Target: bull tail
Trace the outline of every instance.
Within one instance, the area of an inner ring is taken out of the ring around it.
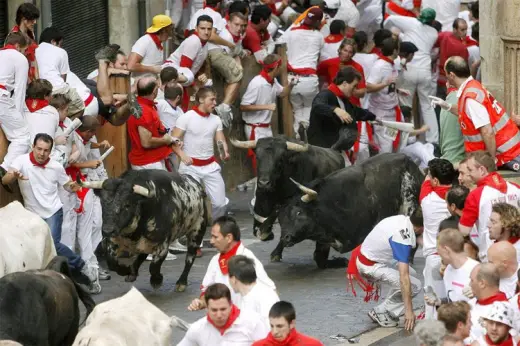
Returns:
[[[424,175],[418,166],[409,158],[405,157],[406,162],[404,166],[405,168],[402,174],[401,185],[401,206],[400,210],[401,214],[408,215],[412,215],[419,207],[419,197],[421,185],[424,179]]]
[[[190,328],[191,324],[181,319],[176,316],[171,316],[170,319],[170,323],[171,327],[176,327],[184,331],[186,331]]]
[[[64,275],[70,279],[74,285],[79,298],[84,305],[86,309],[86,313],[85,320],[93,310],[96,304],[89,293],[80,285],[73,279],[68,262],[66,258],[62,256],[55,256],[49,263],[45,269],[56,271]],[[85,321],[81,322],[82,325]]]

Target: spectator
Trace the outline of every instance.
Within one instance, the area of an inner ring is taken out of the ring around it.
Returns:
[[[515,247],[517,254],[517,262],[520,262],[520,212],[516,206],[506,203],[497,203],[492,205],[492,211],[488,225],[490,239],[496,242],[505,241],[509,241]]]
[[[50,105],[49,102],[51,100],[52,88],[52,84],[46,80],[42,79],[36,79],[30,83],[27,89],[26,108],[24,114],[29,126],[30,132],[30,139],[32,143],[37,133],[45,133],[54,138],[56,145],[61,144],[61,145],[65,144],[66,138],[60,138],[60,140],[56,141],[55,135],[57,131],[60,118],[58,110]]]
[[[176,125],[178,118],[184,114],[181,108],[181,104],[183,95],[183,90],[182,86],[176,83],[168,83],[164,90],[164,95],[165,99],[158,101],[156,105],[161,122],[168,134],[172,132]],[[169,165],[173,170],[177,171],[180,163],[176,155],[172,152],[168,157]]]
[[[256,312],[245,310],[241,310],[232,302],[230,290],[227,286],[221,283],[216,283],[207,287],[206,293],[204,297],[204,301],[208,311],[206,316],[201,318],[191,325],[178,346],[200,346],[213,345],[215,346],[237,344],[251,345],[256,341],[262,339],[268,332],[268,328]]]
[[[463,160],[459,162],[458,170],[459,172],[458,180],[460,184],[468,188],[470,191],[476,188],[476,186],[472,179],[468,169],[467,161],[468,163],[468,158],[464,158]]]
[[[499,241],[492,244],[488,250],[488,260],[496,266],[500,277],[500,291],[506,294],[508,299],[512,298],[515,294],[517,289],[517,274],[519,267],[516,250],[512,244],[507,241]]]
[[[271,327],[271,331],[265,339],[255,342],[252,346],[270,346],[274,345],[289,346],[297,345],[314,346],[319,346],[323,345],[320,341],[298,332],[296,329],[296,313],[292,304],[285,301],[279,301],[272,306],[269,312],[269,319]]]
[[[164,90],[167,85],[171,83],[176,84],[179,78],[179,76],[178,72],[176,68],[171,66],[167,66],[162,69],[159,75],[160,83],[159,89],[158,90],[158,94],[155,100],[158,104],[159,106],[160,101],[165,99],[164,98]]]
[[[249,50],[254,56],[258,63],[262,63],[266,56],[273,53],[275,48],[273,39],[272,39],[267,30],[272,12],[270,8],[266,5],[261,5],[255,7],[251,15],[250,21],[246,30],[244,39],[242,40],[243,48]]]
[[[440,127],[440,134],[439,141],[442,158],[449,160],[455,167],[461,170],[459,166],[464,159],[465,151],[463,138],[458,118],[448,111],[441,108],[439,117]],[[457,89],[448,84],[446,94],[447,92],[446,101],[452,104],[456,104],[458,99],[457,94]],[[465,166],[461,169],[466,169]],[[444,70],[442,67],[440,70]]]
[[[504,302],[494,302],[490,309],[488,311],[483,317],[486,333],[485,335],[481,336],[472,343],[472,346],[503,345],[516,345],[510,332],[513,328],[513,318],[514,314],[513,310],[509,304]]]
[[[325,37],[325,42],[323,47],[320,53],[319,62],[321,63],[322,61],[338,57],[338,53],[341,44],[345,38],[345,34],[346,26],[344,21],[340,20],[333,20],[330,26],[330,34]]]
[[[120,51],[120,46],[116,44],[108,45],[116,50],[116,54],[115,58],[111,55],[108,66],[108,71],[109,75],[115,74],[128,73],[128,59],[125,53],[121,49]],[[88,74],[87,79],[89,79],[97,82],[99,71],[99,69],[95,69],[95,70]],[[131,85],[135,84],[132,77],[131,79]]]
[[[463,340],[469,337],[472,324],[471,319],[471,307],[469,303],[465,301],[458,301],[441,305],[438,309],[438,320],[443,322],[449,335],[457,337]]]
[[[34,28],[40,16],[40,11],[33,3],[22,3],[18,8],[16,12],[15,26],[11,30],[12,33],[19,32],[25,35],[28,41],[28,45],[24,53],[29,63],[29,68],[28,81],[30,82],[39,78],[38,64],[36,60],[35,51],[38,46],[34,32]]]

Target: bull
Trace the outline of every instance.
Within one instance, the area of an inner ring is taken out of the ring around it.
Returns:
[[[278,209],[286,203],[293,196],[299,194],[299,190],[290,180],[291,176],[301,182],[306,183],[345,167],[345,162],[341,154],[334,150],[306,144],[303,145],[289,141],[285,136],[278,136],[267,138],[262,138],[255,141],[244,141],[230,140],[235,147],[254,150],[257,161],[257,179],[256,200],[254,208],[254,235],[265,241],[273,239],[272,227],[278,216]],[[271,254],[271,261],[281,261],[284,244],[280,242]]]
[[[307,239],[317,242],[313,258],[319,268],[346,266],[347,262],[344,258],[328,260],[331,247],[341,253],[349,252],[359,245],[378,222],[387,217],[399,214],[411,215],[419,206],[418,196],[424,176],[418,166],[404,154],[379,154],[358,165],[345,168],[320,179],[315,180],[305,186],[293,179],[294,185],[301,191],[300,195],[293,197],[279,212],[279,220],[282,232],[281,241],[287,248]]]
[[[119,275],[126,276],[125,281],[132,282],[137,279],[139,268],[149,254],[154,255],[149,267],[150,275],[150,283],[153,288],[159,288],[163,281],[161,266],[167,255],[169,246],[174,240],[183,236],[187,237],[187,251],[184,269],[176,284],[175,291],[182,292],[186,289],[188,275],[196,256],[196,250],[203,239],[209,219],[210,211],[204,187],[190,176],[158,170],[129,170],[119,177],[100,181],[83,182],[77,178],[79,185],[88,188],[93,188],[101,200],[103,225],[102,230],[105,237],[105,246],[107,254],[107,263],[110,270],[116,271]]]

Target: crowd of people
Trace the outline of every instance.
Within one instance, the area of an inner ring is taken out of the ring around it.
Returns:
[[[253,253],[242,245],[237,222],[226,215],[228,200],[218,160],[230,159],[225,129],[240,120],[246,138],[252,141],[273,136],[270,122],[279,97],[288,97],[292,107],[295,139],[341,151],[347,166],[359,164],[378,153],[403,152],[428,173],[418,196],[421,208],[410,215],[397,215],[380,221],[352,255],[347,273],[354,295],[356,283],[366,292],[365,300],[378,299],[382,283],[391,287],[383,302],[370,311],[369,316],[382,327],[397,326],[403,314],[407,330],[414,329],[416,317],[411,300],[424,289],[425,310],[419,317],[441,321],[417,327],[417,337],[427,339],[437,332],[436,345],[516,345],[519,330],[518,266],[520,259],[519,211],[520,187],[503,179],[496,169],[520,170],[520,136],[515,115],[508,112],[480,83],[479,20],[478,1],[472,1],[467,10],[461,11],[461,0],[387,0],[384,7],[381,0],[328,0],[307,8],[295,1],[188,0],[175,2],[174,16],[156,15],[147,31],[135,42],[128,57],[116,43],[101,47],[95,55],[99,67],[83,79],[71,72],[67,52],[62,47],[66,35],[56,27],[45,28],[37,41],[33,31],[41,11],[31,3],[23,3],[16,12],[16,23],[0,52],[0,125],[10,144],[0,167],[1,184],[9,193],[17,180],[26,208],[48,222],[59,255],[66,256],[72,269],[90,278],[89,293],[101,293],[100,280],[110,279],[110,273],[99,266],[95,251],[102,239],[102,211],[99,198],[91,189],[81,188],[75,181],[99,181],[107,177],[100,149],[109,150],[111,143],[97,140],[96,133],[103,124],[126,125],[130,144],[128,158],[132,170],[157,169],[188,174],[204,185],[212,206],[211,244],[220,252],[211,261],[201,286],[202,294],[190,304],[189,310],[207,309],[208,316],[193,324],[179,345],[200,345],[234,343],[251,345],[317,345],[321,343],[295,331],[295,307],[279,299],[275,285]],[[418,243],[426,259],[423,283],[417,278],[410,264]],[[254,58],[262,71],[245,84],[242,60]],[[110,88],[110,75],[126,75],[132,86],[120,94]],[[286,45],[288,81],[280,80],[283,58],[274,52],[277,43]],[[183,40],[168,58],[164,59],[164,43],[174,36]],[[414,129],[412,111],[415,94],[422,126]],[[214,75],[225,81],[222,96],[213,89]],[[177,239],[170,249],[186,251],[186,247]],[[255,152],[250,150],[251,164],[256,171]]]

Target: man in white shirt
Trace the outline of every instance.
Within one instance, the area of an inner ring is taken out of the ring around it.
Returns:
[[[109,74],[117,74],[123,71],[128,71],[128,59],[125,53],[121,50],[119,45],[113,44],[111,45],[117,52],[115,58],[109,62],[108,71]],[[97,82],[98,77],[99,73],[99,69],[97,69],[88,74],[87,79],[93,80]]]
[[[220,160],[229,160],[229,154],[221,120],[218,116],[210,113],[215,109],[216,101],[216,92],[211,88],[205,87],[200,89],[195,96],[198,106],[178,117],[172,136],[183,141],[183,147],[177,146],[173,148],[174,152],[180,159],[179,173],[189,175],[204,185],[212,204],[212,215],[214,220],[225,214],[227,205],[224,180],[221,175],[221,167],[216,161],[214,151],[214,141],[221,149]]]
[[[320,53],[324,45],[324,38],[319,29],[323,16],[323,11],[317,7],[312,7],[307,13],[307,15],[301,24],[292,28],[283,35],[279,41],[287,44],[287,68],[291,78],[298,78],[298,84],[291,90],[290,99],[294,116],[294,120],[293,127],[298,139],[299,136],[298,131],[301,125],[306,129],[309,125],[310,114],[314,97],[319,93],[319,83],[317,73],[317,66]]]
[[[69,248],[61,242],[63,214],[63,206],[58,195],[58,187],[62,186],[69,191],[77,191],[81,188],[68,177],[62,165],[50,158],[53,142],[52,137],[46,134],[36,134],[31,152],[17,157],[11,164],[8,172],[2,179],[2,183],[6,185],[18,180],[19,185],[26,209],[38,215],[49,225],[58,256],[67,257],[70,268],[86,275],[92,282],[97,278],[90,267],[77,255]]]
[[[492,212],[488,224],[490,240],[497,242],[506,241],[510,242],[516,250],[517,254],[517,262],[520,262],[520,224],[518,223],[520,219],[520,212],[517,207],[507,203],[497,203],[492,205]]]
[[[517,331],[513,330],[514,322],[514,311],[510,305],[510,304],[503,302],[495,302],[489,310],[486,315],[482,316],[482,324],[485,326],[486,334],[473,341],[472,346],[484,346],[493,345],[514,346],[518,345],[517,341]]]
[[[164,99],[156,101],[157,112],[162,123],[168,133],[172,132],[176,125],[178,118],[184,114],[180,106],[182,101],[183,93],[183,89],[181,85],[176,83],[168,83],[164,89]],[[173,151],[168,157],[170,166],[176,170],[179,168],[179,161]]]
[[[347,276],[351,283],[353,292],[355,292],[352,280],[356,280],[367,295],[364,300],[378,299],[381,284],[389,285],[390,289],[384,301],[369,312],[369,317],[383,327],[394,327],[398,325],[398,319],[405,312],[405,330],[412,330],[415,324],[416,317],[413,311],[412,300],[421,290],[421,281],[414,276],[414,271],[410,269],[410,260],[412,249],[416,247],[416,237],[421,235],[423,231],[423,217],[419,208],[411,216],[399,215],[386,218],[379,222],[360,245],[352,253],[347,272]],[[398,270],[391,267],[395,260],[397,263]]]
[[[423,9],[428,8],[433,8],[436,12],[436,20],[442,24],[442,31],[444,32],[452,30],[452,25],[455,19],[459,17],[459,12],[461,8],[461,0],[422,0],[421,6]]]
[[[235,255],[228,261],[229,278],[229,282],[234,292],[239,294],[239,299],[234,303],[242,310],[251,310],[256,312],[265,320],[266,326],[269,326],[269,312],[274,303],[280,301],[278,294],[271,287],[267,286],[261,282],[257,282],[257,279],[254,260],[243,255]]]
[[[24,114],[29,126],[31,136],[30,139],[32,143],[37,133],[45,133],[51,136],[56,141],[55,137],[58,127],[59,121],[59,114],[56,108],[52,107],[49,103],[52,92],[52,85],[47,80],[41,79],[36,79],[30,83],[27,89],[26,107]],[[66,139],[62,139],[62,143],[54,143],[57,144],[64,144]]]
[[[425,267],[423,272],[424,278],[424,287],[430,287],[439,298],[444,298],[446,294],[443,281],[440,272],[441,259],[436,248],[437,244],[437,238],[440,222],[450,216],[450,214],[445,201],[446,195],[456,175],[454,167],[448,160],[435,158],[428,163],[428,173],[421,187],[419,199],[423,213],[423,222],[424,226],[423,241],[423,254],[425,258]],[[426,308],[425,313],[425,319],[435,318],[435,311],[431,308]]]
[[[491,246],[488,250],[488,260],[496,266],[500,277],[500,291],[506,294],[508,299],[512,298],[515,294],[517,289],[519,262],[518,264],[516,250],[513,245],[506,241],[500,241],[491,245]]]
[[[160,73],[164,59],[163,47],[162,43],[168,40],[168,38],[172,35],[173,25],[171,18],[168,16],[160,14],[153,17],[152,22],[152,26],[146,30],[146,34],[138,39],[132,47],[128,60],[128,68],[132,73],[133,77],[138,77],[148,73]]]
[[[28,45],[28,41],[22,33],[11,33],[6,39],[4,48],[0,50],[0,59],[2,62],[0,65],[0,125],[7,139],[10,143],[7,149],[7,152],[0,167],[0,179],[4,176],[15,158],[28,152],[30,148],[30,133],[26,118],[23,116],[26,90],[27,85],[29,64],[26,57],[23,54]],[[12,194],[11,188],[3,184],[4,188]]]
[[[195,298],[187,309],[191,311],[200,310],[206,308],[207,303],[203,298],[208,287],[215,283],[222,283],[231,289],[228,262],[234,255],[243,255],[253,260],[257,279],[256,283],[261,283],[265,286],[269,287],[274,292],[276,289],[274,282],[269,278],[262,264],[249,249],[245,248],[240,239],[240,229],[234,218],[223,216],[214,221],[211,231],[211,244],[220,252],[212,258],[209,264],[201,285],[201,294],[200,298]],[[239,301],[240,296],[232,290],[231,295],[233,302]]]
[[[320,53],[319,62],[330,59],[338,57],[339,48],[342,42],[345,38],[345,33],[346,27],[345,22],[341,20],[335,19],[330,25],[330,34],[324,38],[324,45]]]
[[[471,322],[471,312],[470,314],[471,307],[469,303],[465,301],[459,301],[457,302],[447,303],[440,306],[437,311],[438,313],[438,320],[444,323],[446,329],[450,335],[457,337],[461,340],[465,339],[470,336]],[[447,346],[445,343],[443,346]],[[458,344],[453,346],[459,346]]]
[[[241,310],[232,302],[230,289],[225,285],[218,282],[207,287],[206,294],[203,298],[208,311],[207,316],[202,317],[191,325],[184,337],[177,346],[224,346],[228,345],[245,346],[251,346],[255,341],[263,339],[269,332],[269,329],[257,313],[249,310]]]
[[[437,30],[430,25],[435,21],[436,13],[432,8],[427,8],[422,10],[418,18],[395,15],[389,16],[384,23],[384,27],[388,29],[397,28],[401,31],[403,41],[414,43],[418,50],[414,55],[413,60],[406,64],[407,68],[403,71],[401,87],[409,91],[409,95],[401,95],[400,100],[404,106],[412,107],[413,100],[413,96],[417,90],[423,121],[430,128],[426,135],[426,141],[432,143],[438,143],[439,133],[437,119],[434,110],[430,105],[429,96],[433,92],[432,88],[431,51],[437,40],[438,36]]]

